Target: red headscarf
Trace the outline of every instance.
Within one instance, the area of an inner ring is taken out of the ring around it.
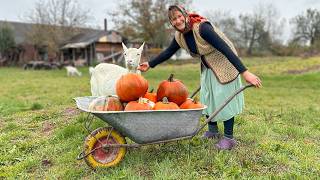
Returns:
[[[198,14],[194,13],[190,13],[185,10],[182,6],[178,5],[172,5],[171,7],[170,5],[168,12],[169,20],[172,26],[178,31],[182,33],[185,33],[193,29],[193,24],[195,23],[207,21],[207,19],[203,17]],[[170,17],[170,11],[174,9],[179,10],[185,18],[185,29],[182,31],[176,28],[172,23]]]
[[[207,21],[207,19],[203,17],[198,14],[194,13],[189,13],[188,15],[190,19],[190,23],[191,27],[192,27],[194,23],[202,22]]]

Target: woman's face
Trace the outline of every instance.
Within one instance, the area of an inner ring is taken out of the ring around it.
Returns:
[[[180,11],[176,10],[174,10],[172,15],[171,20],[172,25],[176,27],[178,30],[183,31],[185,28],[185,23],[186,19]]]

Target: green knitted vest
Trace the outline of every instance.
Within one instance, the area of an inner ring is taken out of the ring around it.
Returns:
[[[175,39],[179,46],[189,52],[191,56],[195,57],[199,57],[203,56],[203,58],[212,71],[213,71],[220,83],[225,84],[230,82],[237,78],[239,74],[237,70],[224,55],[204,40],[200,35],[200,30],[199,32],[200,24],[205,22],[200,22],[202,23],[197,23],[193,25],[193,34],[195,39],[197,50],[199,54],[195,54],[191,52],[188,48],[185,40],[183,34],[177,31],[176,31],[175,35]],[[237,55],[236,49],[230,40],[217,28],[213,25],[212,25],[214,30],[227,44],[236,55]]]

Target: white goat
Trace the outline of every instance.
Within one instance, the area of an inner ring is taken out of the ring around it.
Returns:
[[[96,66],[92,74],[90,82],[91,86],[91,90],[92,96],[102,96],[115,95],[116,93],[115,85],[118,79],[123,75],[128,73],[128,72],[132,73],[136,73],[140,74],[140,71],[136,69],[139,66],[142,52],[143,51],[144,43],[141,45],[139,49],[135,48],[128,48],[122,43],[123,48],[124,52],[123,54],[124,56],[126,68],[113,64],[106,63],[102,63]]]
[[[89,69],[89,73],[91,77],[94,70],[94,68],[90,66]]]
[[[72,66],[67,66],[65,67],[67,71],[67,76],[76,76],[76,75],[80,76],[83,74],[79,71],[78,70],[78,69]]]

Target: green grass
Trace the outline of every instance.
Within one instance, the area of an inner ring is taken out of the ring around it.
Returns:
[[[229,151],[218,151],[213,148],[215,141],[201,140],[200,134],[191,140],[187,140],[166,144],[145,146],[137,149],[130,149],[121,163],[117,167],[92,171],[84,162],[76,160],[77,155],[82,151],[84,138],[88,135],[83,125],[87,115],[76,110],[73,97],[90,95],[89,77],[87,68],[80,69],[83,73],[82,77],[67,77],[65,70],[43,71],[25,71],[19,68],[0,68],[0,178],[75,179],[83,178],[88,179],[196,179],[255,178],[315,179],[320,176],[320,76],[319,69],[315,68],[320,62],[320,58],[303,59],[295,58],[276,58],[256,58],[244,59],[244,62],[252,72],[259,75],[263,81],[263,89],[249,89],[245,91],[246,105],[244,113],[236,117],[235,136],[239,143],[236,149]],[[199,64],[174,65],[174,63],[162,65],[143,74],[148,80],[151,87],[157,88],[157,84],[168,77],[170,73],[174,73],[176,78],[183,80],[191,93],[199,84]],[[107,125],[96,118],[92,127],[96,128]],[[287,73],[291,70],[298,70],[302,73],[293,74]]]

